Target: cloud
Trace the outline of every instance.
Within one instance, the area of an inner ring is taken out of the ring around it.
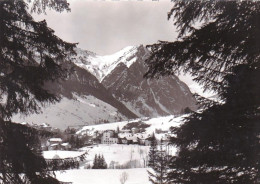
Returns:
[[[168,21],[167,18],[167,14],[173,5],[168,1],[116,1],[112,2],[104,1],[71,0],[70,0],[71,12],[67,12],[59,13],[48,10],[47,15],[38,15],[34,14],[35,19],[39,20],[46,19],[49,27],[55,30],[56,34],[66,41],[79,43],[79,47],[88,50],[101,54],[111,54],[129,45],[150,44],[157,42],[159,40],[164,40],[173,41],[176,37],[176,32],[172,20]]]

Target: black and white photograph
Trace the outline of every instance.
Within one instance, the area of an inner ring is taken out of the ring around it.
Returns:
[[[260,184],[260,1],[256,0],[0,0],[0,184]]]

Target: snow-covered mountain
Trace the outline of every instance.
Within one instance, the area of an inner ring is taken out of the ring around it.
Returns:
[[[100,56],[92,52],[82,50],[78,48],[77,51],[77,56],[75,62],[76,65],[78,66],[86,69],[94,75],[101,82],[104,78],[106,76],[111,73],[112,70],[117,67],[118,64],[123,63],[128,67],[132,65],[136,60],[135,54],[137,53],[138,49],[139,46],[129,46],[111,55]]]
[[[114,98],[110,92],[88,71],[77,66],[73,64],[71,64],[73,68],[73,72],[68,79],[64,81],[60,81],[53,83],[48,83],[45,87],[53,93],[61,96],[61,101],[57,103],[48,105],[42,107],[42,113],[38,114],[32,114],[26,117],[18,115],[13,117],[13,121],[18,122],[25,121],[31,123],[35,123],[39,124],[43,123],[47,123],[54,127],[64,129],[68,126],[85,125],[116,121],[129,119],[138,117],[128,109],[120,102]]]
[[[108,56],[99,56],[96,54],[80,50],[78,50],[78,55],[76,63],[79,66],[88,70],[99,79],[102,84],[112,93],[114,97],[125,105],[130,110],[140,117],[156,117],[164,115],[179,114],[184,108],[188,107],[194,110],[196,109],[196,102],[189,89],[186,84],[179,80],[178,76],[170,76],[162,77],[159,79],[144,79],[143,76],[148,68],[144,61],[149,55],[149,51],[143,46],[141,45],[136,47],[127,47],[112,55]]]
[[[159,79],[144,79],[143,76],[147,69],[144,61],[150,54],[143,45],[127,47],[114,54],[105,56],[100,56],[92,52],[79,49],[77,49],[77,55],[73,63],[68,64],[75,69],[67,80],[46,84],[46,88],[57,95],[61,96],[61,101],[55,104],[47,105],[42,108],[42,114],[32,114],[26,117],[15,116],[13,120],[17,122],[26,121],[30,123],[47,123],[54,127],[63,128],[75,125],[85,125],[119,121],[140,117],[155,117],[175,114],[179,114],[184,108],[188,107],[192,109],[196,109],[195,100],[186,84],[179,80],[178,76],[163,77]]]

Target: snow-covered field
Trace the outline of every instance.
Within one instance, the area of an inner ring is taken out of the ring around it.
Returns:
[[[65,158],[75,157],[79,156],[85,152],[83,151],[64,151],[56,150],[52,150],[50,151],[43,151],[43,157],[46,159],[51,159],[57,156],[60,158],[64,159]]]
[[[127,162],[136,160],[138,165],[138,167],[143,167],[144,163],[143,164],[144,160],[146,162],[148,158],[147,156],[149,152],[149,148],[148,146],[130,145],[126,145],[115,144],[111,145],[100,145],[96,146],[89,150],[89,153],[86,160],[88,161],[88,163],[92,164],[95,156],[95,154],[103,154],[106,162],[107,162],[108,166],[109,166],[112,161],[115,162],[120,165],[127,164]]]
[[[156,129],[160,129],[166,131],[168,131],[171,126],[175,127],[180,126],[183,121],[183,118],[188,115],[185,115],[177,117],[176,117],[173,115],[169,115],[169,116],[154,118],[143,118],[126,121],[111,123],[96,125],[85,126],[76,133],[79,134],[83,134],[87,132],[85,131],[91,132],[95,132],[96,130],[100,131],[111,130],[117,130],[117,128],[118,126],[120,130],[121,129],[128,123],[132,122],[136,122],[141,121],[152,126],[146,128],[146,133],[150,134],[154,132]]]
[[[107,169],[103,170],[99,169],[87,169],[71,170],[60,172],[56,172],[57,179],[61,181],[68,182],[73,182],[73,184],[120,184],[120,175],[125,171],[128,175],[128,179],[125,184],[150,184],[148,177],[147,169],[145,168],[138,168],[136,169]]]
[[[125,184],[150,184],[147,172],[147,168],[120,169],[85,169],[83,164],[80,169],[61,171],[56,172],[57,179],[61,181],[68,182],[73,182],[73,184],[120,184],[120,175],[125,171],[128,175],[128,179]],[[129,145],[118,145],[100,145],[96,146],[91,149],[87,148],[84,148],[80,151],[44,151],[43,154],[45,158],[52,158],[57,155],[61,158],[77,157],[85,152],[83,150],[89,150],[89,154],[87,156],[86,161],[92,165],[95,154],[103,154],[106,161],[109,167],[110,162],[113,161],[119,164],[123,164],[127,163],[131,159],[140,161],[140,164],[143,164],[143,159],[147,159],[146,157],[149,151],[149,146]]]
[[[104,156],[105,160],[108,165],[109,166],[112,161],[113,161],[115,165],[122,165],[126,164],[130,161],[136,161],[136,166],[139,167],[143,167],[145,163],[146,163],[148,158],[149,148],[148,146],[130,145],[122,145],[118,144],[108,145],[104,145],[100,144],[100,145],[95,146],[92,148],[88,148],[86,147],[81,149],[81,151],[61,151],[57,150],[51,151],[44,151],[43,154],[44,158],[49,159],[56,157],[63,158],[76,157],[82,154],[86,151],[88,151],[88,154],[86,158],[86,163],[84,164],[88,164],[92,165],[94,160],[95,154],[101,154]],[[84,168],[84,165],[82,165],[82,168]]]
[[[88,148],[86,147],[81,149],[81,151],[44,151],[43,154],[44,158],[49,159],[51,159],[58,156],[58,158],[63,158],[76,157],[82,154],[86,151],[88,151],[88,154],[85,161],[81,166],[81,168],[83,168],[88,165],[92,165],[94,160],[95,154],[99,154],[103,155],[108,166],[109,167],[111,166],[111,162],[113,162],[114,166],[123,166],[130,165],[130,161],[132,161],[131,166],[132,167],[146,167],[148,160],[149,146],[131,145],[124,145],[120,144],[106,145],[101,144],[96,146],[92,148]],[[172,147],[168,150],[171,155],[175,154],[176,150],[176,148]]]

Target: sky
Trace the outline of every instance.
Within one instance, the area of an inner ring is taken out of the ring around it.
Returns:
[[[78,47],[94,52],[100,55],[105,55],[114,53],[127,46],[131,46],[143,44],[144,45],[156,43],[158,40],[171,41],[175,40],[177,35],[175,27],[173,25],[173,21],[167,19],[167,13],[172,9],[172,3],[168,0],[160,0],[156,1],[148,0],[142,1],[134,0],[116,1],[106,0],[102,1],[88,0],[67,0],[70,4],[71,12],[64,12],[60,13],[53,11],[47,11],[47,15],[41,14],[40,15],[36,14],[33,15],[36,20],[41,20],[46,19],[48,26],[54,30],[56,34],[64,40],[69,42],[78,43]]]
[[[78,43],[79,48],[94,52],[100,55],[107,55],[112,54],[128,46],[136,46],[141,44],[145,45],[154,44],[159,40],[168,41],[175,41],[177,36],[177,31],[173,24],[173,20],[168,20],[167,14],[171,9],[173,5],[170,0],[69,0],[71,11],[59,13],[54,11],[47,11],[46,14],[33,14],[34,18],[39,21],[45,19],[49,27],[55,31],[55,34],[64,40],[73,43]],[[207,96],[213,95],[210,93],[204,93],[200,85],[193,81],[190,75],[180,75],[179,78],[187,84],[193,92],[197,92],[202,95]]]

